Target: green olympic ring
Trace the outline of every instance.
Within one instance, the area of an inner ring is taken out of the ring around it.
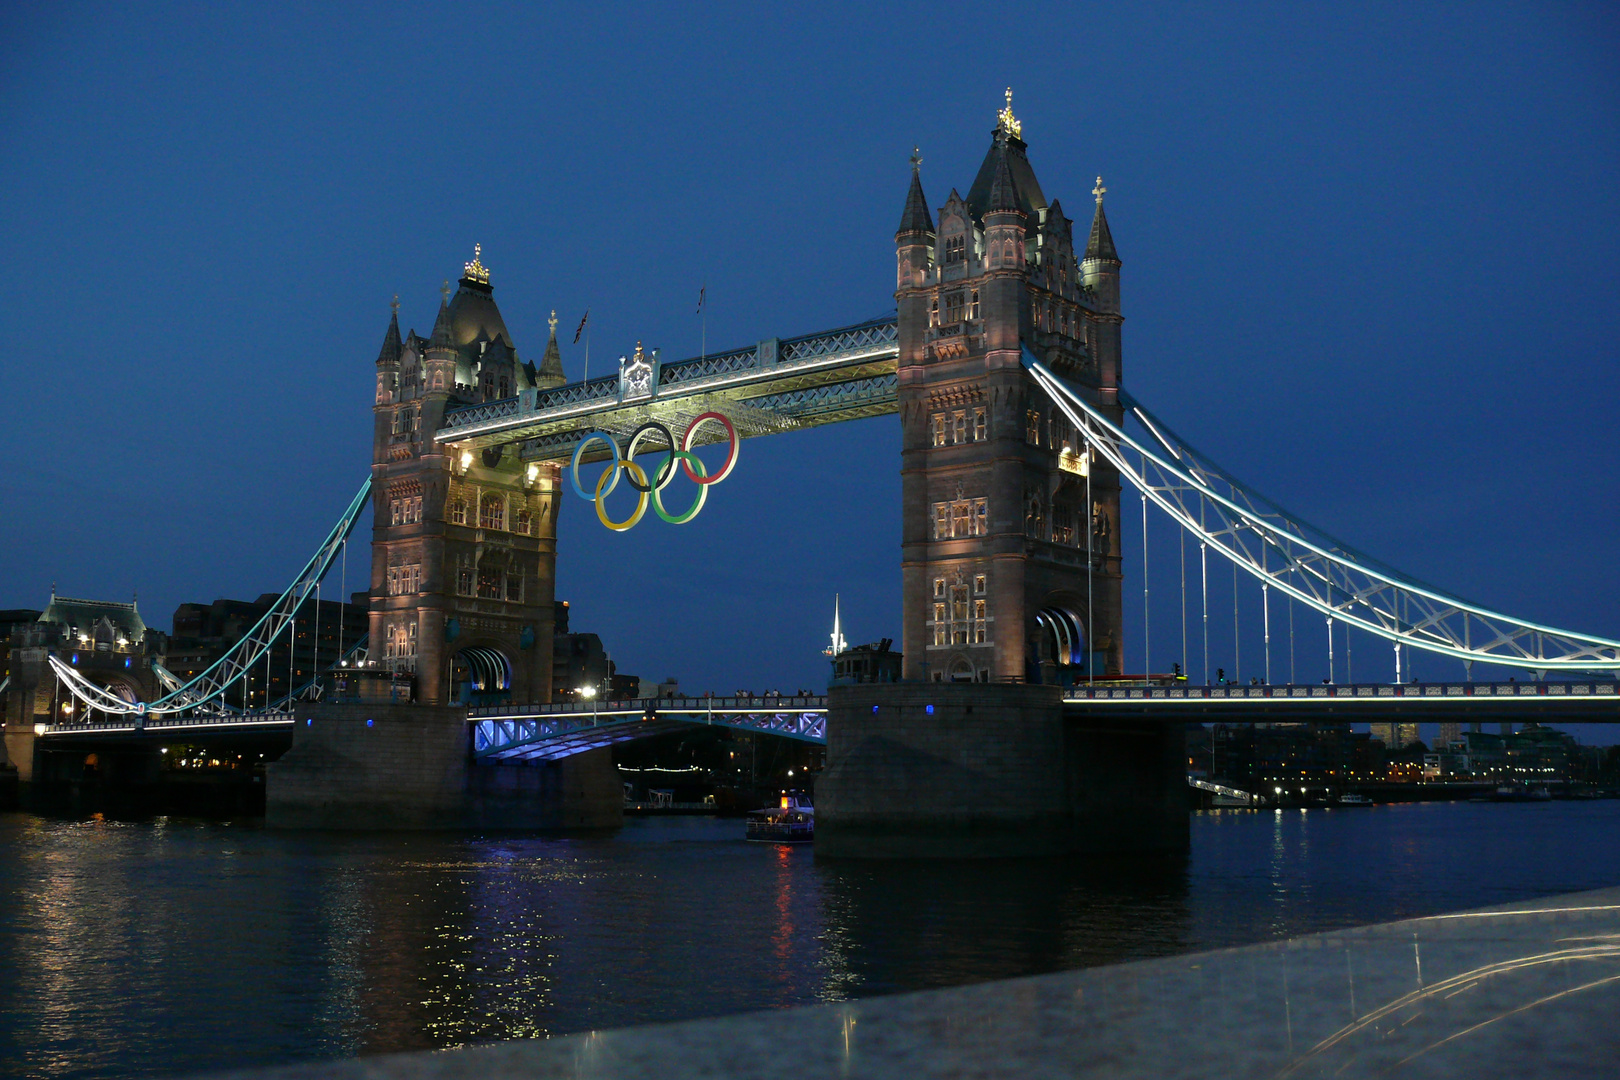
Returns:
[[[717,412],[706,412],[694,418],[679,442],[666,425],[653,421],[642,424],[631,436],[622,453],[616,438],[598,430],[585,435],[576,447],[570,466],[570,476],[575,491],[581,498],[594,502],[599,520],[609,530],[622,532],[634,527],[642,518],[650,501],[660,519],[678,525],[692,521],[705,505],[708,488],[728,476],[737,462],[739,437],[729,419]],[[692,450],[700,426],[709,422],[718,423],[724,428],[729,445],[727,458],[720,471],[712,475]],[[612,454],[612,461],[599,478],[592,494],[587,494],[579,479],[579,462],[589,444],[601,441]],[[662,492],[674,479],[678,471],[683,471],[698,486],[697,494],[689,507],[681,514],[671,514],[662,503]],[[638,496],[635,509],[626,520],[615,522],[606,514],[605,499],[616,487],[622,471]],[[650,434],[660,434],[666,442],[668,456],[650,481],[645,470],[633,461],[643,440]]]

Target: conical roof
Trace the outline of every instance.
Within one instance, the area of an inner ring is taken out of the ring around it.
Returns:
[[[1048,206],[1026,154],[1026,145],[1020,138],[1005,131],[998,127],[993,134],[992,144],[969,191],[966,201],[973,216],[981,221],[990,204],[990,190],[995,181],[1000,161],[1005,161],[1013,181],[1019,205],[1031,225],[1039,220],[1039,212]]]
[[[998,154],[994,175],[983,211],[984,215],[1005,212],[1019,213],[1024,212],[1018,196],[1018,192],[1003,146],[1003,152]]]
[[[452,332],[452,324],[448,301],[443,299],[429,339],[429,348],[454,349],[454,342]]]
[[[897,236],[910,233],[934,233],[934,224],[920,182],[920,158],[913,156],[913,172],[901,222],[897,231]]]
[[[403,352],[403,346],[399,329],[397,314],[398,308],[396,299],[390,321],[377,361],[377,366],[398,365]]]
[[[1088,260],[1094,259],[1116,263],[1120,262],[1111,234],[1100,197],[1099,197],[1093,222],[1084,257]]]
[[[550,336],[538,370],[532,377],[534,383],[537,387],[544,388],[563,385],[567,380],[562,366],[556,332],[557,321],[555,311],[550,316]]]

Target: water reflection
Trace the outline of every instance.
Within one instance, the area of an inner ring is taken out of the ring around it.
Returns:
[[[1464,807],[1199,815],[1191,855],[1177,857],[875,863],[817,860],[808,848],[743,844],[737,822],[687,819],[636,822],[615,838],[298,835],[199,822],[69,822],[0,815],[0,1075],[94,1077],[154,1074],[529,1038],[914,990],[1103,964],[1466,907],[1620,879],[1620,804],[1562,805],[1554,823],[1541,805],[1488,823]],[[1347,951],[1335,1026],[1358,1022],[1356,993],[1364,977]],[[1229,973],[1210,971],[1212,1001]],[[1411,990],[1417,956],[1408,955],[1405,988]]]

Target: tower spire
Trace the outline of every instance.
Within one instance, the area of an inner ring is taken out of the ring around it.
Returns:
[[[538,388],[544,389],[562,385],[567,381],[560,357],[560,352],[557,341],[556,330],[558,321],[554,309],[548,320],[550,331],[550,336],[534,381]]]
[[[1093,190],[1096,201],[1096,207],[1094,219],[1084,255],[1084,260],[1096,260],[1118,264],[1120,260],[1112,238],[1103,205],[1103,197],[1106,191],[1100,175]]]
[[[901,222],[897,231],[897,236],[910,233],[921,234],[930,234],[934,232],[934,225],[920,181],[920,166],[922,159],[919,148],[914,147],[911,162],[913,172]]]
[[[835,608],[833,629],[831,635],[831,645],[824,653],[829,656],[835,657],[847,650],[848,647],[841,630],[841,623],[839,607],[839,595],[835,592]]]
[[[1021,138],[1021,122],[1016,119],[1012,113],[1011,104],[1013,92],[1009,86],[1005,92],[1005,106],[997,115],[998,129],[1013,138]]]

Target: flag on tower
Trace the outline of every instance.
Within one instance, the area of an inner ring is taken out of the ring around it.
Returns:
[[[578,344],[581,335],[585,328],[589,317],[589,310],[587,309],[579,324],[573,337],[573,343]]]
[[[705,301],[706,289],[706,283],[700,287],[700,293],[696,311],[695,313],[701,314],[702,313]]]

